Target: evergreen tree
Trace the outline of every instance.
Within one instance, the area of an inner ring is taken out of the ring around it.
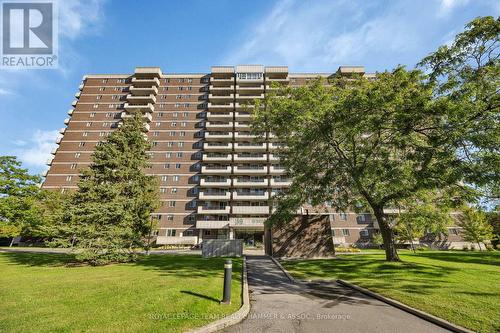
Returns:
[[[74,242],[77,250],[77,259],[95,265],[105,264],[111,262],[124,262],[136,259],[135,248],[144,246],[144,242],[150,232],[150,224],[151,214],[158,205],[158,188],[154,176],[145,175],[145,169],[149,168],[147,150],[151,147],[143,132],[144,128],[144,123],[140,113],[136,113],[133,117],[124,120],[121,127],[110,135],[107,141],[102,143],[97,146],[92,156],[92,163],[89,168],[83,171],[78,186],[78,191],[72,195],[69,210],[65,217],[65,222],[62,229],[63,237],[58,239],[58,243],[68,245]]]

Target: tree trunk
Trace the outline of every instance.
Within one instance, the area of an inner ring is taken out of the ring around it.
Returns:
[[[479,251],[482,251],[480,242],[479,241],[477,242],[479,249]]]
[[[12,247],[14,242],[15,237],[13,237],[12,236],[11,241],[9,245],[9,247]]]
[[[380,229],[384,244],[383,245],[385,250],[386,256],[386,261],[396,262],[401,260],[400,259],[396,249],[394,241],[394,236],[393,231],[390,227],[384,215],[383,208],[381,207],[372,207]]]

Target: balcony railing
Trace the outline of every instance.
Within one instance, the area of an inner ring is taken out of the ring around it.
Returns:
[[[236,200],[265,200],[269,199],[269,197],[268,192],[259,193],[249,192],[240,192],[234,191],[233,194],[233,199]]]
[[[286,171],[284,167],[270,166],[270,173],[273,174],[284,174]]]
[[[226,174],[230,174],[231,172],[231,166],[202,166],[202,171],[201,169],[202,174],[212,174],[217,175]]]
[[[252,116],[250,112],[240,111],[238,112],[236,112],[235,115],[236,120],[240,121],[241,120],[246,121],[251,120]]]
[[[235,151],[265,151],[266,149],[266,144],[264,143],[250,143],[240,142],[236,142],[235,144],[234,142],[234,147]]]
[[[230,196],[231,194],[230,192],[218,193],[213,193],[205,191],[200,191],[199,194],[199,199],[202,200],[230,200]]]
[[[223,154],[219,155],[217,154],[203,154],[202,159],[203,161],[208,162],[230,162],[231,160],[231,154]]]
[[[205,139],[208,140],[231,140],[233,136],[232,132],[205,132]]]
[[[289,187],[291,185],[291,181],[289,180],[271,179],[270,185],[273,187]]]
[[[233,170],[234,174],[244,174],[242,175],[251,174],[249,175],[258,174],[267,174],[267,166],[255,167],[235,166],[234,166]]]
[[[156,86],[146,87],[135,87],[131,86],[129,89],[131,95],[138,96],[143,96],[151,94],[156,95],[158,94],[158,89]]]
[[[228,129],[232,130],[233,126],[233,122],[219,122],[208,121],[205,125],[207,130],[218,130],[216,129],[228,130]]]
[[[233,144],[228,142],[228,143],[209,142],[205,142],[203,146],[204,150],[207,151],[227,151],[232,149],[233,145]]]
[[[211,120],[209,121],[216,120],[232,120],[233,118],[233,113],[231,112],[207,112],[207,119]]]
[[[239,162],[243,162],[247,161],[252,162],[252,161],[259,162],[263,162],[267,161],[267,155],[265,154],[245,155],[247,154],[234,154],[234,161]]]
[[[133,104],[125,103],[124,105],[124,109],[128,111],[150,112],[154,112],[154,105],[150,103],[142,104]]]
[[[230,110],[234,108],[234,103],[215,103],[209,102],[207,106],[208,109],[211,110]]]
[[[209,91],[233,91],[234,89],[234,85],[222,86],[218,86],[210,85],[209,87]]]
[[[223,208],[222,207],[198,206],[197,213],[200,214],[229,214],[230,212],[230,206],[227,206]]]
[[[148,103],[156,103],[156,98],[153,94],[145,95],[136,95],[128,94],[127,96],[127,100],[135,104]]]
[[[141,78],[133,77],[132,79],[132,83],[134,86],[135,87],[147,87],[156,86],[156,87],[160,86],[160,82],[158,78]]]
[[[203,187],[230,187],[231,185],[231,180],[230,178],[223,180],[216,179],[216,180],[202,178],[200,181],[200,186]]]
[[[149,113],[145,113],[141,115],[143,116],[141,117],[145,120],[143,121],[151,122],[152,120],[152,115]],[[122,112],[121,114],[121,118],[123,119],[130,118],[131,118],[135,115],[132,113]]]
[[[232,206],[232,213],[235,214],[268,214],[269,212],[269,206]]]
[[[268,185],[268,179],[258,179],[254,180],[248,179],[240,179],[236,178],[234,179],[233,180],[233,186],[236,187],[267,187]]]

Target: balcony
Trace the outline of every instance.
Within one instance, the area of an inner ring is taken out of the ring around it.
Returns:
[[[262,99],[264,98],[264,94],[263,93],[261,94],[236,94],[236,98],[237,100],[248,101],[252,101],[256,99]]]
[[[209,142],[205,142],[203,146],[203,149],[208,152],[225,151],[231,150],[233,145],[232,143],[227,143]]]
[[[234,107],[234,103],[213,103],[209,102],[207,106],[209,110],[223,110],[221,111],[228,110],[232,110]]]
[[[232,213],[235,214],[268,214],[269,212],[269,206],[233,206],[232,209]]]
[[[130,112],[138,111],[139,112],[154,112],[154,105],[150,103],[142,104],[133,104],[125,103],[124,105],[124,109]]]
[[[52,162],[54,157],[52,157],[46,160],[46,164],[47,166],[51,166]]]
[[[260,193],[248,192],[250,193],[233,191],[233,200],[246,200],[244,201],[253,200],[265,200],[269,199],[269,196],[267,191],[262,193]]]
[[[235,129],[238,130],[250,130],[251,126],[250,128],[250,123],[240,122],[235,122]]]
[[[222,175],[231,173],[231,166],[202,166],[201,174],[205,174]]]
[[[247,85],[258,86],[262,85],[264,81],[264,78],[262,77],[260,78],[251,79],[241,78],[236,78],[236,82],[240,87],[243,86]]]
[[[290,180],[286,180],[276,179],[272,178],[270,182],[271,187],[289,187],[291,185],[291,181]]]
[[[199,229],[218,229],[227,228],[229,221],[217,220],[197,220],[196,223],[196,228]]]
[[[67,113],[68,115],[72,116],[72,115],[74,111],[74,109],[70,109]]]
[[[231,180],[230,178],[224,179],[218,179],[202,178],[200,181],[200,186],[203,187],[230,187],[231,185]]]
[[[230,200],[230,197],[231,193],[227,191],[227,192],[220,193],[207,191],[200,191],[199,194],[199,199],[202,200]]]
[[[78,102],[77,100],[74,100],[71,105],[74,107],[76,107],[76,106]]]
[[[233,187],[251,187],[249,188],[258,187],[267,187],[268,185],[268,179],[242,179],[234,178],[233,181]]]
[[[70,120],[71,119],[67,118],[65,119],[64,120],[64,124],[67,125],[69,124]]]
[[[288,74],[285,78],[285,76],[275,77],[266,77],[266,83],[271,83],[275,82],[284,83],[288,83],[290,80]]]
[[[211,85],[219,87],[222,86],[230,86],[234,85],[234,77],[220,77],[220,78],[211,76],[213,77],[210,77],[210,81]]]
[[[133,103],[136,104],[143,104],[156,103],[156,98],[153,94],[147,95],[134,95],[128,94],[126,98],[127,98],[128,101]]]
[[[231,140],[233,136],[232,132],[205,132],[204,135],[205,139],[214,141],[214,140],[218,141],[219,140]]]
[[[75,92],[75,98],[80,98],[81,94],[81,93],[79,90],[76,94]]]
[[[234,89],[234,85],[226,86],[219,86],[209,85],[209,91],[220,92],[233,91]]]
[[[252,119],[252,116],[250,112],[240,111],[235,113],[235,117],[237,121],[248,121]]]
[[[154,86],[156,87],[160,86],[160,82],[158,78],[143,78],[133,77],[132,79],[132,83],[134,86],[135,87],[150,87]]]
[[[247,154],[243,153],[241,154],[234,154],[234,161],[237,162],[266,162],[267,160],[267,155],[265,154]]]
[[[284,144],[276,142],[272,142],[270,143],[269,144],[269,149],[272,150],[276,150],[284,148],[285,146]]]
[[[233,126],[233,122],[216,122],[210,121],[205,124],[207,130],[232,130]]]
[[[161,77],[162,73],[161,69],[158,67],[136,67],[134,72],[135,76],[140,77]]]
[[[54,155],[57,153],[58,148],[54,148],[51,150],[51,154]]]
[[[62,137],[58,137],[55,142],[56,144],[60,144],[62,140]]]
[[[250,100],[250,103],[248,102],[241,103],[237,102],[235,104],[235,109],[239,111],[244,111],[251,112],[254,110],[255,106]],[[264,104],[259,107],[264,108]]]
[[[60,128],[59,131],[60,134],[64,134],[66,130],[66,128]]]
[[[215,95],[210,93],[209,96],[209,100],[212,101],[222,101],[220,102],[232,101],[234,98],[234,94],[222,95]]]
[[[259,138],[259,136],[255,135],[250,132],[235,132],[235,139],[238,140],[243,140],[247,141],[252,140]]]
[[[280,161],[280,157],[278,155],[274,154],[269,154],[269,161],[274,162],[278,162]]]
[[[210,207],[212,206],[198,206],[197,213],[200,214],[229,214],[230,212],[230,206],[222,207],[216,206]]]
[[[249,175],[262,175],[267,174],[267,166],[234,166],[233,170],[234,174]]]
[[[286,173],[286,171],[284,167],[282,167],[271,165],[270,168],[270,173],[273,174],[282,174]]]
[[[264,85],[250,86],[248,86],[236,85],[236,91],[251,92],[260,92],[264,91]]]
[[[143,113],[142,116],[143,120],[147,122],[151,122],[152,120],[152,115],[149,113]],[[121,118],[123,119],[132,118],[134,115],[134,113],[121,112]]]
[[[230,162],[231,160],[231,154],[220,154],[222,155],[216,154],[203,154],[202,159],[202,161],[207,162]]]
[[[143,96],[153,94],[153,95],[157,95],[158,93],[158,89],[156,86],[146,87],[133,87],[133,86],[129,88],[131,95],[138,96]]]
[[[83,90],[84,86],[83,82],[82,84],[79,85],[79,90]]]
[[[234,142],[234,150],[238,152],[255,151],[265,151],[266,149],[266,144],[264,143],[241,142],[240,142],[236,142],[235,144]]]
[[[231,112],[207,112],[207,119],[211,121],[215,121],[220,120],[224,121],[225,120],[232,120],[233,118],[233,113]]]

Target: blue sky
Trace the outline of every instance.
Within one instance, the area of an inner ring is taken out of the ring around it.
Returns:
[[[83,75],[93,73],[132,73],[135,66],[160,66],[164,72],[208,72],[211,65],[240,64],[288,65],[291,72],[334,72],[339,65],[364,65],[368,71],[382,71],[402,64],[412,67],[423,57],[442,44],[449,43],[468,21],[478,16],[500,14],[500,2],[493,0],[334,0],[326,1],[288,0],[278,1],[262,0],[244,1],[214,0],[210,1],[170,0],[166,1],[98,0],[61,0],[59,4],[59,68],[55,70],[0,71],[0,155],[16,154],[33,173],[43,171],[56,137],[77,90]]]

